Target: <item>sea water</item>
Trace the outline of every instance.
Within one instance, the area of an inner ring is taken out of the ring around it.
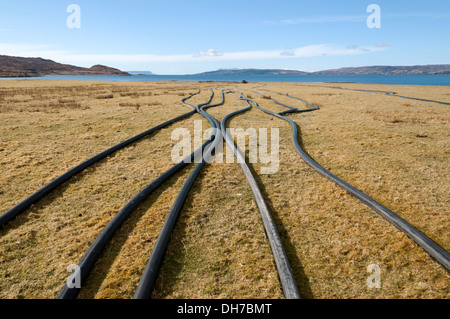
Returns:
[[[450,75],[272,75],[264,76],[224,75],[133,75],[129,76],[109,75],[48,75],[43,77],[21,78],[2,78],[2,80],[68,80],[91,81],[219,81],[240,82],[244,80],[251,82],[297,82],[320,83],[332,82],[370,84],[414,85],[446,86],[450,86]]]

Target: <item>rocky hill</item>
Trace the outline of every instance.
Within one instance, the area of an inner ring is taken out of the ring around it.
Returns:
[[[326,70],[315,72],[307,72],[295,70],[265,69],[223,69],[215,71],[201,73],[196,75],[234,75],[249,76],[256,75],[260,76],[279,75],[418,75],[429,74],[433,75],[438,74],[450,74],[450,64],[445,64],[443,65],[427,65],[405,66],[375,66],[353,67],[348,67],[336,69]]]
[[[405,75],[442,74],[450,74],[450,63],[445,65],[427,65],[405,66],[377,66],[355,67],[351,67],[328,70],[321,71],[312,73],[314,74],[325,75]]]
[[[129,74],[120,70],[101,65],[95,65],[90,68],[86,68],[65,64],[61,64],[54,61],[40,58],[30,58],[16,57],[0,55],[0,77],[37,77],[47,75],[129,75]]]

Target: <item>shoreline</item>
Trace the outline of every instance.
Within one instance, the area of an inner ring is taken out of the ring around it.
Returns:
[[[116,82],[178,82],[182,83],[189,82],[217,82],[240,83],[245,80],[249,83],[304,83],[327,84],[358,84],[381,85],[403,85],[426,86],[436,86],[443,87],[450,86],[450,75],[351,75],[331,75],[327,76],[323,75],[293,76],[207,76],[185,75],[132,75],[128,76],[114,75],[46,75],[48,76],[36,77],[0,78],[0,83],[7,81],[70,81],[105,82],[109,83]]]
[[[361,88],[367,89],[375,87],[382,87],[386,88],[391,87],[406,88],[410,87],[417,88],[430,88],[441,89],[450,88],[450,85],[403,84],[362,83],[350,82],[275,82],[259,81],[243,83],[239,81],[231,81],[220,80],[212,81],[180,80],[169,80],[147,81],[125,81],[103,80],[84,80],[66,79],[62,80],[48,79],[34,79],[30,80],[26,79],[0,79],[0,88],[4,87],[5,88],[12,84],[21,84],[26,83],[38,85],[46,85],[51,84],[64,86],[71,85],[93,85],[97,84],[112,85],[128,84],[129,85],[162,84],[167,84],[169,83],[181,85],[190,84],[188,85],[195,84],[202,86],[212,84],[246,85],[250,87],[253,85],[259,85],[263,84],[268,85],[294,85],[315,86],[325,88],[339,87],[358,88],[358,86]]]

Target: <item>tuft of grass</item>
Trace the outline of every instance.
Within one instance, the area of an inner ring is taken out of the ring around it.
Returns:
[[[101,94],[103,95],[98,95],[94,98],[99,99],[113,99],[114,97],[114,95],[112,94]]]
[[[310,102],[311,104],[316,106],[320,109],[324,108],[324,104],[317,102],[314,101]]]
[[[121,97],[134,97],[136,98],[140,96],[138,92],[122,92],[120,93],[119,93]]]
[[[140,108],[141,106],[141,104],[139,103],[125,102],[121,102],[119,105],[122,107],[133,107]]]

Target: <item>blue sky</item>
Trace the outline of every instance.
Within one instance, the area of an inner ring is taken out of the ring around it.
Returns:
[[[126,70],[147,70],[159,74],[188,74],[224,68],[275,68],[311,71],[350,66],[385,65],[450,64],[450,1],[436,0],[419,1],[391,0],[344,0],[271,0],[234,0],[222,1],[208,0],[125,1],[111,0],[74,0],[10,1],[0,0],[0,54],[23,56],[39,56],[60,62],[89,67],[95,64],[103,64]],[[66,21],[70,14],[65,11],[70,4],[78,4],[81,10],[81,28],[68,28]],[[370,4],[377,4],[381,9],[381,28],[368,28],[366,21],[370,14],[366,10]]]

